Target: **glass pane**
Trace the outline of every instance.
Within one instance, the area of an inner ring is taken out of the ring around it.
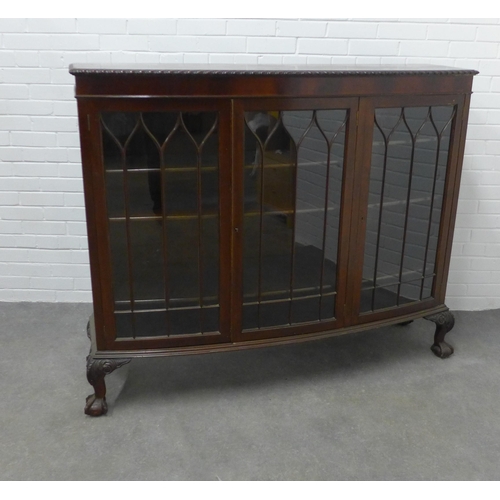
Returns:
[[[218,114],[213,112],[193,113],[156,112],[152,113],[105,113],[101,116],[107,204],[110,232],[110,242],[116,317],[118,336],[125,337],[163,336],[217,332],[219,327],[219,201]]]
[[[125,213],[124,188],[123,177],[122,173],[118,171],[116,172],[112,172],[106,171],[105,178],[106,198],[108,214],[111,217],[124,217]]]
[[[131,258],[132,276],[133,288],[132,286],[133,297],[136,302],[152,300],[163,302],[165,297],[165,293],[163,281],[157,278],[163,275],[162,226],[154,220],[131,220],[129,224],[129,237]]]
[[[244,218],[243,289],[243,329],[251,329],[333,319],[336,289],[336,269],[347,110],[291,110],[251,112],[245,114]]]
[[[109,235],[112,258],[113,286],[115,302],[126,302],[126,309],[130,308],[130,286],[129,265],[127,249],[127,237],[126,226],[124,222],[114,221],[109,223]]]
[[[136,337],[146,337],[163,336],[167,335],[167,319],[166,311],[142,311],[134,314]]]
[[[115,313],[116,332],[117,338],[127,338],[134,337],[134,333],[135,329],[133,325],[132,314],[128,313]]]
[[[432,287],[450,139],[451,126],[455,111],[454,106],[435,106],[431,107],[387,108],[377,109],[375,115],[363,273],[361,313],[399,305],[428,298]]]

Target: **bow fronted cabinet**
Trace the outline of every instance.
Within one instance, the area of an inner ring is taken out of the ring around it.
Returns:
[[[469,106],[474,70],[427,66],[275,66],[142,66],[118,67],[74,65],[69,68],[76,81],[94,310],[88,326],[92,348],[87,360],[88,379],[96,392],[87,399],[86,414],[99,416],[107,411],[104,376],[135,357],[164,356],[248,348],[309,340],[426,318],[436,324],[432,352],[444,359],[454,352],[444,338],[455,322],[444,302],[457,204]]]

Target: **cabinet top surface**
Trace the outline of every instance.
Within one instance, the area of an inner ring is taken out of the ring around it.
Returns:
[[[121,65],[91,64],[70,64],[69,71],[72,75],[91,74],[140,74],[215,75],[332,75],[377,75],[400,74],[478,74],[476,70],[434,65],[331,65],[248,65],[228,64],[224,65],[216,64],[131,64]]]

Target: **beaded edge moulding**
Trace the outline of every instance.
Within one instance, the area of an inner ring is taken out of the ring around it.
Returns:
[[[400,65],[346,66],[309,66],[305,65],[299,66],[289,66],[285,65],[269,67],[256,65],[250,66],[228,65],[223,67],[215,65],[198,66],[194,65],[150,65],[104,66],[88,64],[71,64],[69,70],[72,75],[81,74],[164,74],[187,75],[286,75],[380,75],[405,74],[478,74],[476,70],[437,66]]]

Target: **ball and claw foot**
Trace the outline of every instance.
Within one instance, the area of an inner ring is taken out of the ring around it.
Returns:
[[[437,356],[443,359],[450,357],[454,352],[453,346],[444,341],[445,335],[454,327],[454,318],[451,312],[449,310],[429,316],[424,318],[436,324],[436,328],[433,345],[431,347],[432,352]]]
[[[108,407],[105,398],[97,398],[95,394],[90,394],[86,399],[85,414],[92,416],[99,416],[104,415],[108,412]]]
[[[437,356],[443,359],[445,359],[451,356],[454,352],[454,351],[453,347],[449,344],[443,341],[443,342],[433,344],[431,348],[432,352]]]

